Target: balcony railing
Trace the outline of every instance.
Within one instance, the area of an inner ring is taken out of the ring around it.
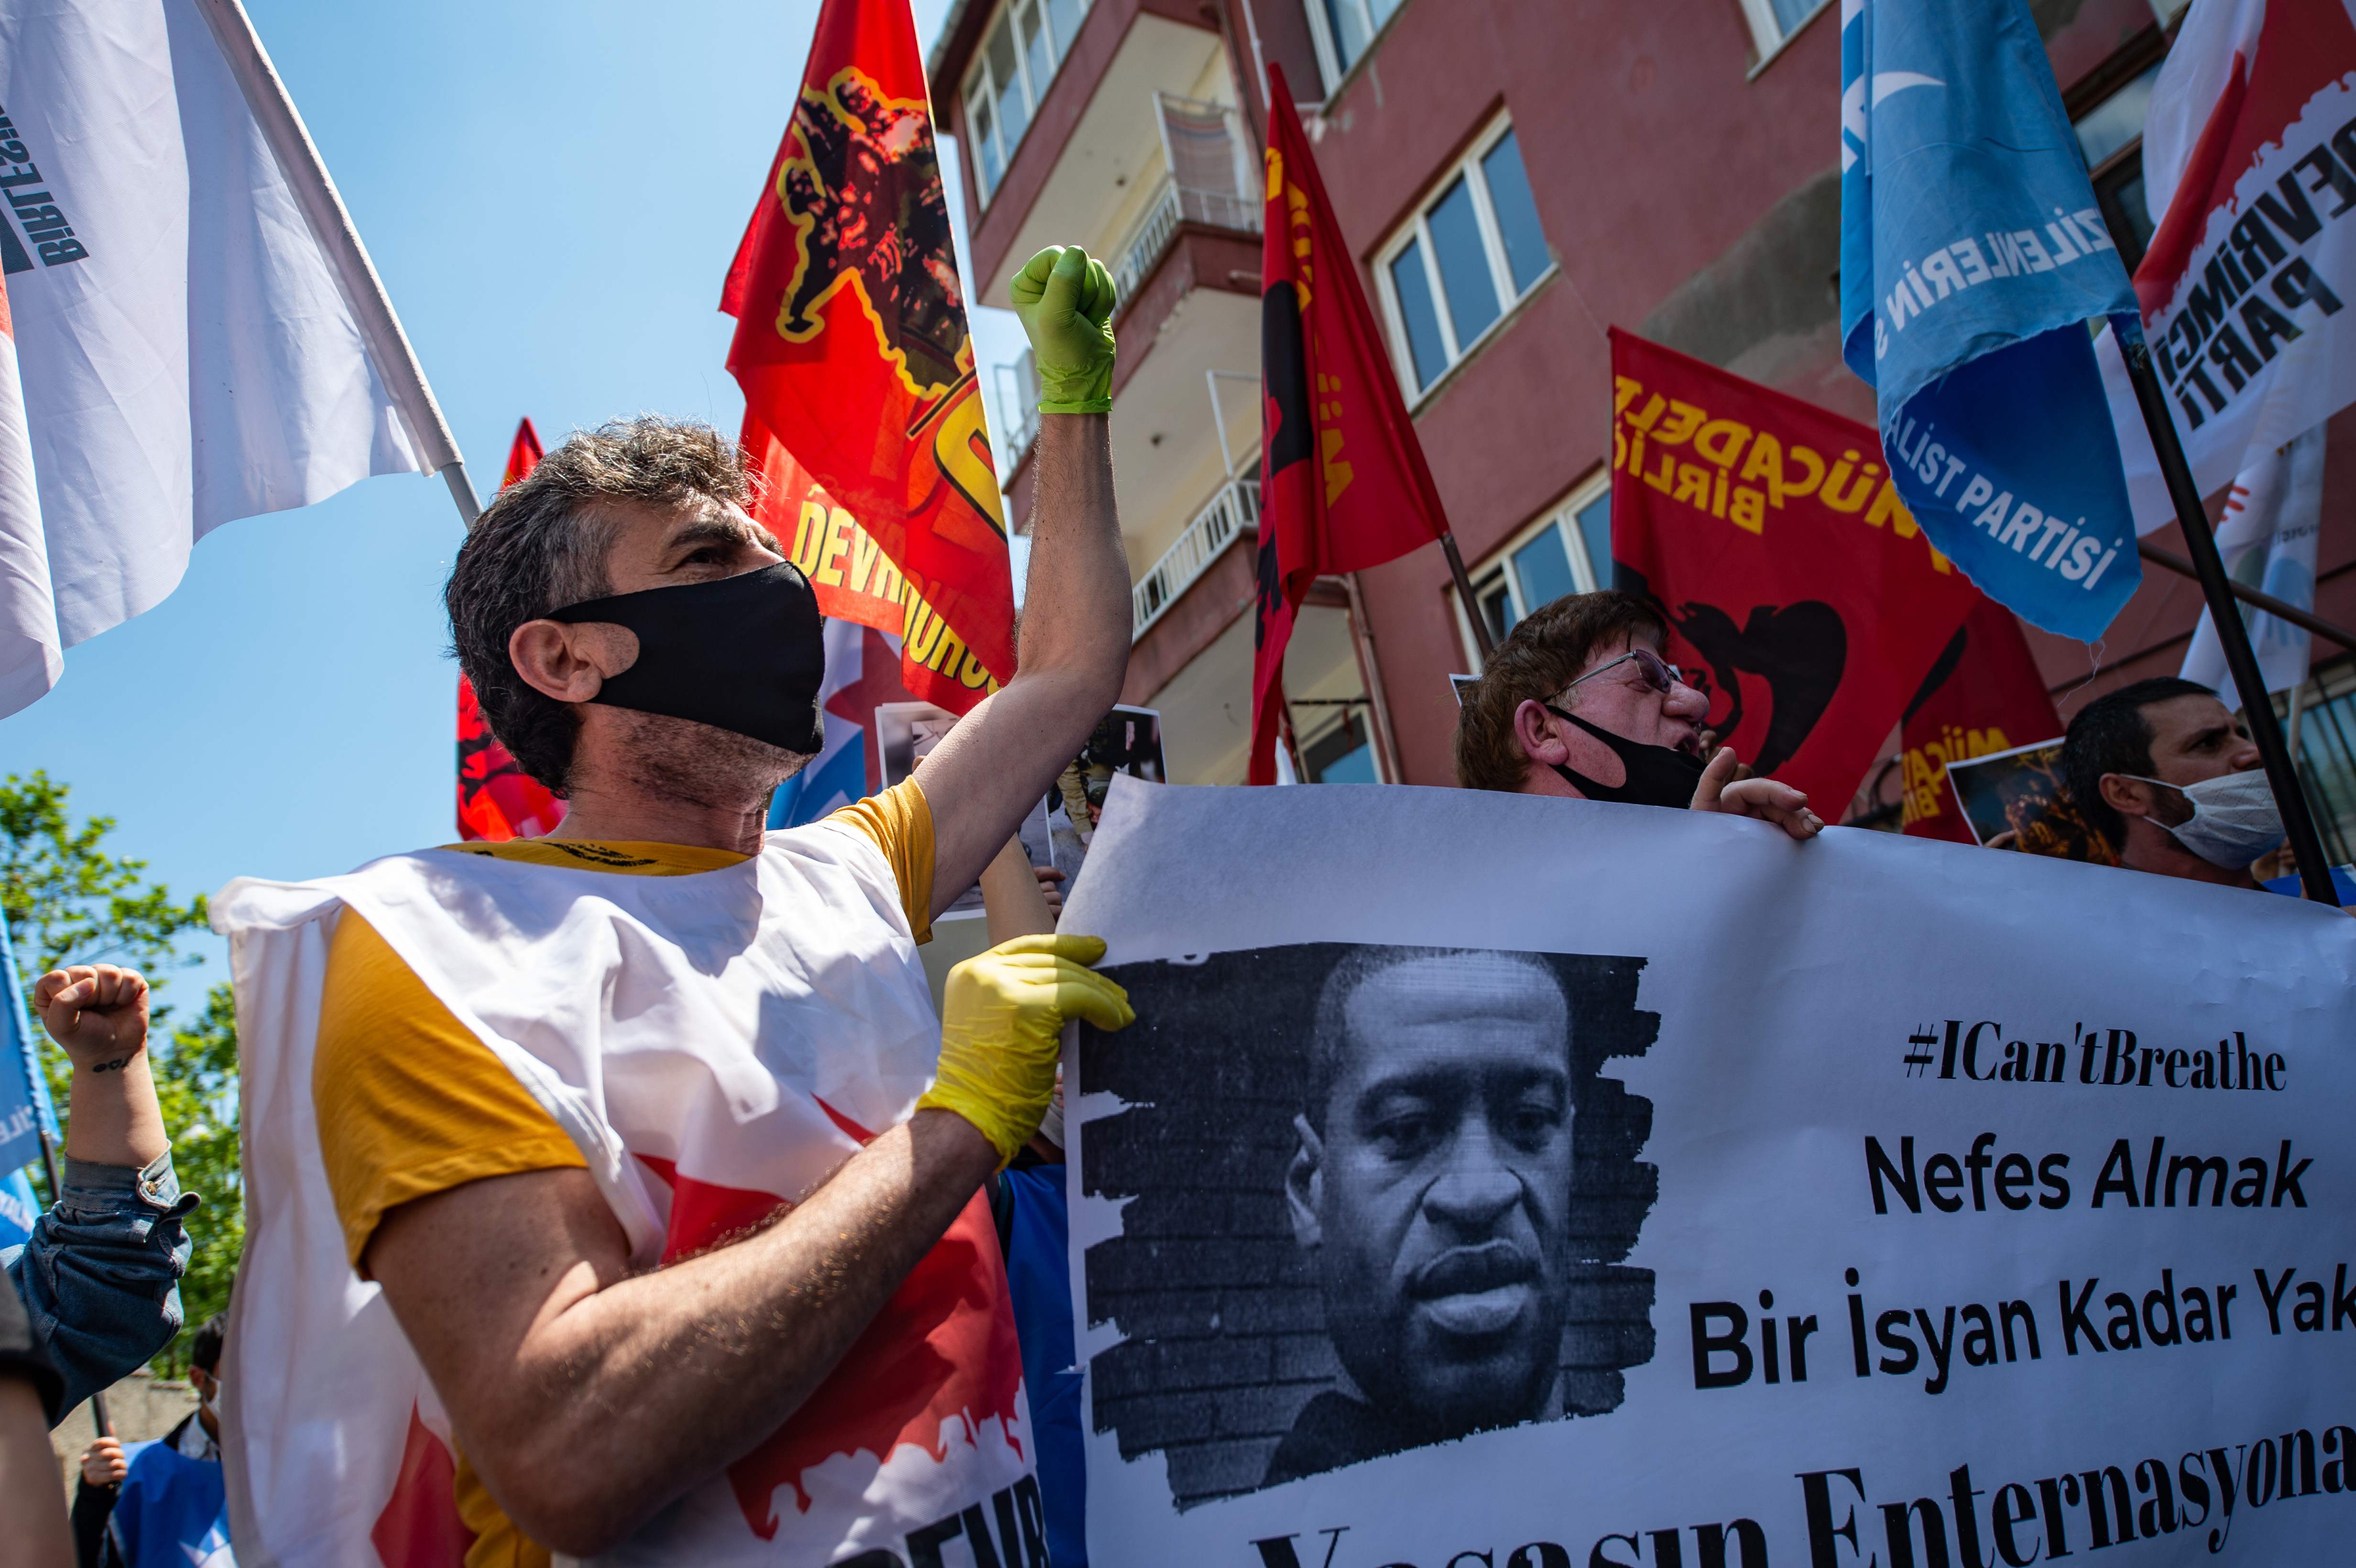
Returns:
[[[1013,364],[1001,364],[993,367],[999,414],[1005,425],[1003,432],[1005,474],[1011,474],[1023,464],[1038,434],[1039,421],[1036,407],[1039,393],[1033,352],[1027,347]]]
[[[1154,195],[1142,216],[1117,249],[1113,273],[1118,301],[1127,304],[1161,260],[1182,223],[1190,222],[1255,234],[1261,229],[1262,206],[1254,194],[1250,160],[1237,111],[1227,106],[1157,93],[1157,116],[1165,160]]]
[[[1244,477],[1226,483],[1173,544],[1132,588],[1133,641],[1141,639],[1156,620],[1199,578],[1239,534],[1258,528],[1258,486],[1257,478]]]

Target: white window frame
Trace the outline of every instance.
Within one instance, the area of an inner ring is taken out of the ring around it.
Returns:
[[[1559,534],[1577,592],[1591,592],[1610,586],[1608,560],[1600,567],[1590,559],[1577,519],[1580,512],[1611,491],[1612,471],[1605,466],[1578,485],[1468,571],[1476,603],[1467,606],[1451,588],[1451,600],[1455,603],[1462,645],[1478,673],[1483,666],[1472,616],[1500,580],[1506,585],[1517,622],[1530,611],[1513,560],[1516,553],[1551,528]]]
[[[1022,142],[1037,117],[1040,103],[1068,55],[1073,39],[1057,39],[1047,0],[1002,0],[978,35],[975,59],[961,91],[966,129],[974,144],[969,149],[980,208],[987,208],[1012,165]],[[1014,48],[1016,75],[1027,109],[1023,133],[1010,144],[1005,140],[999,108],[1001,96],[989,62],[989,44],[1001,22],[1009,27]],[[1033,81],[1017,11],[1034,11],[1041,34],[1046,38],[1052,64],[1047,82]],[[984,150],[973,131],[976,99],[987,105],[991,137],[1001,151],[998,180],[985,179]],[[1079,25],[1084,27],[1094,0],[1077,0]]]
[[[1753,37],[1758,59],[1750,74],[1754,77],[1832,4],[1834,0],[1819,0],[1786,32],[1774,16],[1771,0],[1740,0]]]
[[[1447,384],[1459,366],[1513,321],[1520,306],[1559,270],[1549,242],[1547,265],[1523,289],[1515,284],[1481,162],[1515,127],[1510,115],[1502,113],[1476,137],[1462,158],[1435,179],[1413,213],[1376,252],[1374,270],[1403,394],[1409,408],[1415,409]],[[1458,342],[1428,224],[1429,212],[1461,176],[1472,190],[1476,224],[1500,307],[1497,316],[1469,342]],[[1392,274],[1392,263],[1413,243],[1418,244],[1448,360],[1428,386],[1419,386],[1413,351]]]
[[[1410,0],[1397,0],[1389,17],[1378,26],[1373,23],[1370,0],[1336,0],[1341,5],[1355,8],[1366,30],[1367,47],[1355,60],[1343,60],[1338,39],[1333,37],[1325,0],[1302,0],[1302,8],[1307,16],[1321,72],[1329,97],[1364,59],[1375,52],[1384,33]]]

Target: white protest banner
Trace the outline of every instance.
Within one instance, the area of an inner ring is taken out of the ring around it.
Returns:
[[[1200,791],[1117,782],[1066,930],[1101,934],[1139,1021],[1114,1036],[1082,1029],[1070,1056],[1072,1245],[1093,1560],[1135,1568],[2019,1567],[2067,1559],[2121,1565],[2340,1562],[2356,1520],[2356,922],[2293,899],[1843,828],[1801,845],[1761,822],[1641,807],[1427,789]]]

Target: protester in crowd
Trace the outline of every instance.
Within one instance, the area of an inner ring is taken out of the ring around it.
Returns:
[[[320,1155],[349,1264],[378,1283],[454,1434],[455,1505],[482,1560],[538,1562],[629,1547],[634,1562],[922,1560],[971,1521],[1037,1520],[1031,1464],[993,1401],[1017,1385],[1003,1279],[979,1189],[1033,1137],[1049,1104],[1066,1018],[1119,1029],[1130,1018],[1119,989],[1084,968],[1104,950],[1094,938],[1028,936],[952,970],[937,1023],[915,951],[935,915],[974,881],[1116,698],[1130,644],[1129,587],[1108,459],[1111,280],[1076,249],[1035,257],[1014,290],[1046,390],[1019,673],[959,722],[915,777],[810,827],[763,836],[769,795],[818,751],[822,647],[810,588],[743,509],[749,491],[733,446],[710,430],[644,417],[571,438],[492,502],[459,552],[446,594],[459,658],[492,729],[527,771],[571,800],[553,837],[380,860],[315,895],[335,922],[318,996],[312,1080]],[[257,1032],[307,1048],[301,997],[271,1012],[313,949],[224,900]],[[261,1278],[280,1254],[251,1247],[241,1296],[269,1310],[342,1312],[346,1293],[303,1294],[322,1259]],[[306,1462],[261,1446],[312,1439],[236,1427],[237,1475]],[[401,1405],[337,1411],[380,1449],[417,1417]],[[669,1216],[663,1235],[632,1236],[605,1189],[617,1182],[629,1212]],[[530,944],[530,963],[478,961],[499,944]],[[844,1486],[828,1458],[840,1452],[862,1478]]]
[[[1813,837],[1824,827],[1801,792],[1775,781],[1744,776],[1731,747],[1709,748],[1704,728],[1708,700],[1660,656],[1667,630],[1648,603],[1632,594],[1610,591],[1563,596],[1523,618],[1489,657],[1480,678],[1462,699],[1455,746],[1459,782],[1469,788],[1725,812],[1774,822],[1796,840]]]
[[[2282,846],[2286,835],[2257,749],[2239,719],[2206,686],[2165,676],[2140,681],[2097,698],[2074,715],[2065,733],[2061,767],[2072,799],[2118,854],[2121,865],[2138,870],[2234,887],[2256,888],[2253,866]],[[2286,873],[2287,865],[2265,867],[2268,876]]]
[[[182,1327],[177,1285],[192,1250],[181,1221],[199,1200],[179,1191],[146,1052],[150,988],[136,971],[97,964],[51,971],[35,982],[33,1004],[48,1033],[66,1051],[71,1068],[61,1195],[36,1223],[31,1238],[5,1260],[10,1278],[24,1298],[36,1339],[64,1380],[58,1417],[145,1363],[171,1341]]]
[[[71,1513],[75,1554],[80,1568],[185,1568],[206,1562],[226,1543],[225,1495],[220,1461],[218,1371],[226,1333],[226,1314],[218,1314],[198,1328],[191,1340],[189,1382],[199,1397],[198,1407],[159,1439],[125,1446],[111,1435],[95,1439],[84,1451]]]
[[[0,1280],[0,1564],[9,1568],[65,1568],[72,1560],[72,1542],[46,1434],[64,1409],[64,1381],[41,1348],[22,1301],[11,1281]]]
[[[1294,1125],[1300,1143],[1284,1181],[1295,1237],[1322,1288],[1326,1330],[1350,1385],[1312,1399],[1271,1458],[1264,1487],[1486,1429],[1561,1415],[1560,1361],[1571,1253],[1573,1072],[1568,1001],[1555,975],[1536,958],[1512,953],[1369,948],[1343,960],[1321,989],[1313,1029],[1310,1093]]]

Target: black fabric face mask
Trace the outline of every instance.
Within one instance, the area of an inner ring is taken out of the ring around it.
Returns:
[[[1629,741],[1547,703],[1547,711],[1592,734],[1621,758],[1626,772],[1625,783],[1617,787],[1605,785],[1563,764],[1553,764],[1554,771],[1590,799],[1687,809],[1706,764],[1674,748]]]
[[[797,753],[816,753],[824,744],[819,695],[825,667],[821,621],[813,592],[804,575],[787,561],[707,582],[659,588],[586,601],[549,612],[547,618],[569,624],[608,623],[626,627],[638,638],[638,656],[630,667],[606,679],[592,701],[711,725]]]

